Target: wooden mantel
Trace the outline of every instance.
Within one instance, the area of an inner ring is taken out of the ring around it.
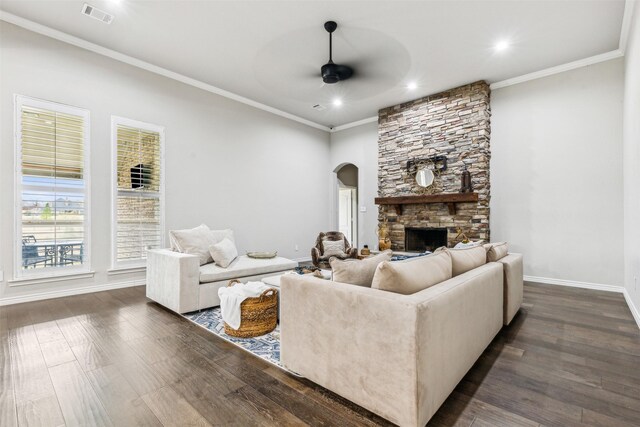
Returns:
[[[414,195],[390,197],[379,197],[375,198],[375,204],[380,205],[395,205],[398,216],[402,214],[402,206],[408,204],[420,204],[443,203],[447,204],[450,214],[453,215],[456,213],[456,203],[474,202],[478,201],[478,193],[442,193],[444,194],[422,195]]]

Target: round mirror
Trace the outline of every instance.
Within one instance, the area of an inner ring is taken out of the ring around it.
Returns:
[[[420,168],[416,173],[416,182],[419,186],[424,188],[428,187],[432,185],[434,180],[434,174],[432,170],[424,168]]]

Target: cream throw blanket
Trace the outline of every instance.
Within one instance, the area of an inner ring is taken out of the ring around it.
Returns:
[[[261,282],[247,282],[246,284],[238,283],[230,287],[223,287],[218,290],[218,294],[220,298],[221,315],[224,321],[232,328],[238,330],[241,324],[241,304],[245,299],[253,297],[258,297],[266,290],[270,289],[271,287]]]

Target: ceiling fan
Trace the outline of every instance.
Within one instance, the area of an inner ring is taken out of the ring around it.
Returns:
[[[321,74],[324,83],[333,84],[349,79],[353,75],[354,71],[350,66],[335,64],[332,59],[332,33],[337,29],[337,23],[333,21],[327,21],[324,25],[325,30],[329,33],[329,51],[330,57],[328,62],[321,67]]]

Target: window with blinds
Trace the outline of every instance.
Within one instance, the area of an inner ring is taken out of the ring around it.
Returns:
[[[114,229],[114,244],[113,265],[117,267],[144,265],[147,249],[163,248],[163,184],[162,157],[163,129],[157,126],[114,117],[112,121],[112,129],[114,140]]]
[[[16,243],[18,265],[16,269],[16,276],[37,273],[45,274],[87,268],[89,251],[88,242],[88,171],[87,164],[89,111],[50,102],[17,96],[16,100],[18,160],[17,179],[17,197],[19,204]]]

